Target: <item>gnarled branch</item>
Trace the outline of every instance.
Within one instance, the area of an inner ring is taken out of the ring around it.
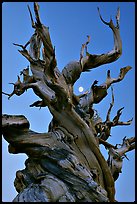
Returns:
[[[120,69],[120,73],[118,77],[116,78],[111,78],[110,75],[110,70],[108,70],[107,75],[107,79],[105,83],[107,87],[107,88],[111,86],[110,85],[114,83],[119,82],[124,79],[125,76],[128,71],[132,69],[132,67],[131,66],[127,66],[125,67],[124,67]]]
[[[109,166],[111,170],[111,172],[114,178],[114,180],[117,180],[118,176],[119,178],[119,173],[123,172],[121,171],[123,162],[123,158],[128,157],[124,154],[126,153],[134,149],[135,149],[135,137],[130,137],[132,138],[125,139],[124,137],[122,145],[121,144],[119,148],[117,148],[117,145],[115,148],[111,147],[109,147],[109,150],[108,155],[109,153],[108,161],[107,161]]]
[[[98,103],[106,97],[107,93],[107,89],[114,83],[119,82],[124,79],[124,78],[126,74],[131,68],[132,67],[128,66],[120,69],[120,73],[118,77],[119,78],[114,78],[114,79],[110,77],[110,70],[108,70],[107,75],[107,77],[106,82],[98,86],[97,83],[99,82],[96,80],[94,81],[89,92],[80,97],[78,107],[80,110],[84,110],[87,114],[90,114],[90,108],[92,108],[92,105]],[[110,112],[112,108],[112,106],[109,111]],[[113,104],[113,101],[112,102]]]
[[[92,54],[87,53],[86,57],[84,58],[83,58],[82,62],[83,70],[91,69],[99,66],[105,64],[113,62],[119,58],[121,56],[122,52],[122,44],[120,36],[119,27],[118,25],[120,16],[119,15],[120,10],[119,10],[116,18],[118,19],[117,24],[117,26],[115,27],[112,20],[108,23],[104,21],[99,12],[100,18],[101,18],[102,22],[109,26],[113,32],[114,38],[114,49],[111,51],[105,54],[98,55]],[[98,10],[99,11],[99,7]]]
[[[101,20],[107,25],[110,27],[113,33],[114,37],[114,48],[112,51],[108,52],[105,54],[95,55],[97,54],[89,54],[89,52],[87,52],[87,45],[88,45],[90,41],[90,37],[88,36],[87,35],[88,39],[86,43],[82,44],[82,46],[80,54],[80,60],[71,62],[65,66],[62,72],[68,84],[72,84],[73,85],[80,76],[82,72],[86,71],[90,71],[89,70],[100,66],[101,65],[113,62],[119,58],[121,56],[122,52],[122,44],[119,29],[119,27],[120,11],[118,7],[118,12],[116,17],[117,21],[117,23],[116,28],[114,25],[112,20],[108,23],[105,22],[100,15]],[[86,50],[86,56],[84,56],[84,50]]]
[[[101,138],[101,140],[99,140],[99,142],[102,141],[102,138],[105,142],[109,137],[110,135],[111,137],[111,128],[115,126],[122,125],[130,125],[133,119],[133,118],[130,120],[129,120],[126,122],[119,121],[120,115],[121,117],[122,112],[121,112],[124,107],[120,108],[117,112],[117,115],[113,118],[112,122],[110,119],[110,115],[112,108],[114,104],[114,98],[113,89],[111,86],[112,94],[112,103],[111,101],[110,106],[107,113],[106,120],[104,122],[100,121],[96,122],[95,127],[96,130],[98,135],[99,139]]]

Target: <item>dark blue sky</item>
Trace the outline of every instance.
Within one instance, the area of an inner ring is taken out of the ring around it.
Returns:
[[[71,2],[40,2],[40,14],[43,24],[49,27],[52,42],[56,49],[56,57],[59,69],[61,70],[66,64],[72,60],[79,60],[81,45],[87,40],[86,36],[90,34],[91,40],[88,48],[88,52],[94,54],[102,54],[109,51],[113,48],[113,36],[110,28],[105,25],[100,21],[97,9],[99,6],[103,18],[107,21],[109,21],[111,16],[115,23],[115,17],[118,6],[120,7],[121,14],[120,25],[120,31],[123,44],[123,52],[121,57],[116,61],[110,64],[104,65],[92,70],[88,73],[83,73],[79,80],[76,83],[74,89],[75,93],[78,94],[78,87],[81,86],[87,91],[95,79],[99,81],[99,84],[103,83],[106,79],[107,70],[110,69],[112,77],[118,77],[120,68],[130,65],[132,68],[126,76],[124,80],[113,85],[115,98],[115,102],[112,113],[111,118],[113,118],[119,108],[124,107],[123,113],[120,120],[127,121],[133,117],[134,119],[131,125],[129,126],[116,127],[112,129],[112,136],[109,140],[112,144],[121,143],[124,136],[131,137],[135,135],[135,51],[135,3],[131,2],[106,2],[108,3],[100,2]],[[12,85],[7,84],[10,82],[15,82],[20,71],[29,65],[26,59],[17,51],[19,47],[15,47],[12,43],[25,44],[30,38],[33,32],[27,6],[29,4],[33,11],[33,3],[29,2],[23,2],[19,3],[11,2],[6,2],[2,4],[2,90],[8,93],[12,92]],[[27,117],[31,124],[31,129],[38,132],[46,132],[49,123],[52,117],[47,108],[40,110],[36,108],[31,108],[28,106],[38,99],[30,89],[27,92],[19,97],[14,95],[9,101],[6,96],[2,96],[2,112],[8,114],[23,114]],[[27,157],[23,154],[17,155],[10,155],[8,152],[8,146],[7,142],[3,140],[2,152],[3,160],[3,175],[3,185],[2,189],[3,201],[11,201],[17,194],[13,185],[16,171],[24,168],[24,161]],[[116,199],[119,201],[135,201],[135,174],[134,159],[135,161],[134,151],[127,153],[129,160],[124,159],[122,173],[116,183]],[[94,106],[98,111],[103,120],[104,120],[111,101],[111,91],[109,90],[106,98],[98,104]],[[104,156],[107,157],[107,153],[103,150]]]

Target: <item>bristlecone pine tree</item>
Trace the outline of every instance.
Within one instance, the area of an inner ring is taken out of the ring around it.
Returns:
[[[57,67],[55,49],[52,44],[48,28],[41,23],[39,12],[39,6],[35,1],[34,6],[34,10],[36,22],[34,22],[30,8],[28,8],[34,33],[30,39],[25,45],[13,44],[21,48],[20,53],[29,61],[30,65],[19,74],[24,76],[22,82],[19,75],[17,82],[13,83],[14,89],[11,94],[5,93],[9,98],[15,94],[19,96],[28,89],[32,88],[34,92],[41,100],[37,101],[30,105],[32,107],[45,107],[47,106],[53,118],[49,125],[48,133],[38,133],[29,129],[30,124],[26,117],[22,115],[11,115],[3,114],[2,123],[2,132],[5,139],[9,144],[9,152],[14,154],[21,153],[26,153],[28,158],[25,162],[25,169],[17,171],[14,184],[18,194],[13,201],[16,202],[115,202],[115,183],[121,171],[124,156],[126,157],[125,153],[135,148],[135,138],[124,138],[120,146],[111,144],[106,141],[110,137],[111,128],[118,125],[131,125],[132,119],[125,122],[119,121],[122,109],[121,107],[111,122],[110,117],[111,110],[114,104],[114,96],[111,84],[118,82],[124,79],[125,75],[132,68],[128,66],[121,68],[117,78],[112,78],[108,69],[106,81],[102,85],[97,85],[98,81],[94,80],[89,92],[79,95],[75,95],[73,91],[73,87],[75,83],[80,77],[81,73],[102,65],[113,62],[121,56],[122,52],[122,46],[119,28],[120,11],[118,7],[116,18],[116,27],[111,19],[109,22],[104,21],[98,8],[100,20],[112,30],[114,37],[114,47],[112,51],[99,55],[91,54],[86,50],[91,37],[87,36],[87,41],[82,45],[79,60],[68,63],[61,72]],[[110,86],[112,90],[112,102],[107,113],[106,120],[103,122],[94,109],[93,105],[99,103],[107,94],[107,90]],[[100,150],[100,144],[103,144],[108,151],[108,158],[106,162]],[[31,69],[32,75],[28,74]]]

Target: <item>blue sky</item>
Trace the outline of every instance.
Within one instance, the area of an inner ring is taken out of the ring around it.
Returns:
[[[112,110],[111,118],[113,119],[118,109],[124,106],[123,114],[121,116],[121,120],[126,121],[133,117],[134,119],[130,126],[126,126],[116,127],[112,129],[112,137],[107,141],[113,144],[121,143],[124,136],[131,137],[135,135],[135,2],[49,2],[40,2],[40,15],[43,24],[49,27],[52,42],[56,49],[57,66],[61,71],[65,65],[72,60],[79,60],[81,45],[87,40],[86,36],[90,34],[91,40],[87,51],[92,54],[101,54],[110,51],[113,47],[113,36],[110,28],[105,25],[100,21],[97,9],[98,6],[105,21],[109,21],[111,16],[114,21],[118,5],[121,11],[120,28],[121,37],[123,45],[123,52],[121,57],[115,62],[101,66],[87,73],[83,73],[80,78],[76,83],[74,87],[75,94],[79,94],[78,89],[79,85],[83,87],[84,91],[88,90],[95,79],[99,81],[99,84],[103,83],[106,79],[107,70],[110,69],[112,77],[118,77],[120,68],[130,65],[132,68],[126,76],[124,80],[113,85],[115,100],[114,106]],[[17,81],[17,76],[21,70],[29,65],[28,61],[17,51],[19,47],[15,47],[12,43],[25,44],[30,38],[33,32],[27,6],[28,3],[33,11],[33,2],[4,2],[2,5],[2,89],[4,92],[11,93],[14,88],[7,83]],[[19,97],[14,95],[9,101],[5,95],[3,95],[2,100],[2,112],[8,114],[22,114],[26,116],[30,122],[32,130],[39,132],[46,132],[49,123],[52,117],[47,108],[43,108],[40,110],[36,108],[31,108],[28,106],[39,98],[30,89],[27,92]],[[8,143],[2,138],[2,200],[10,203],[17,193],[13,184],[17,170],[20,170],[24,168],[24,162],[28,156],[24,154],[13,155],[8,153]],[[133,202],[135,199],[135,151],[127,153],[129,160],[124,159],[122,173],[116,183],[116,198],[118,201]],[[107,97],[98,104],[93,107],[98,110],[98,111],[103,120],[104,120],[111,101],[111,92],[109,89]],[[101,146],[104,155],[107,159],[107,153]]]

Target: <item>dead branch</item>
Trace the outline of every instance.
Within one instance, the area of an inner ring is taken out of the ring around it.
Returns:
[[[109,150],[108,155],[109,153],[108,161],[107,161],[110,168],[115,181],[116,181],[119,176],[119,173],[121,173],[123,161],[124,158],[126,158],[128,157],[124,154],[126,153],[134,149],[135,149],[135,137],[133,137],[126,139],[126,137],[124,137],[123,142],[120,146],[120,149],[119,147],[118,149],[116,144],[115,148],[110,146],[109,148],[108,146]]]
[[[86,42],[87,43],[82,44],[80,55],[80,63],[83,70],[83,60],[84,56],[84,52],[85,50],[87,56],[87,45],[88,45],[90,41],[90,37],[88,34],[87,37],[88,38]],[[84,71],[86,71],[85,69]],[[88,69],[87,70],[88,72]]]
[[[39,108],[44,107],[48,106],[43,102],[45,101],[38,101],[34,102],[34,103],[29,106],[31,107],[35,107],[33,106],[37,107],[41,107]]]
[[[42,25],[40,20],[39,11],[38,13],[39,9],[39,6],[37,2],[34,2],[34,8],[36,21],[39,26],[41,26]]]
[[[33,76],[30,76],[29,73],[29,65],[28,67],[23,69],[20,73],[20,75],[23,75],[23,83],[27,83],[34,82]]]
[[[133,119],[134,118],[131,119],[126,122],[118,121],[116,125],[130,125],[132,123]]]
[[[18,79],[17,82],[13,83],[9,83],[14,85],[14,89],[12,93],[11,94],[7,94],[4,92],[2,93],[9,96],[8,99],[10,99],[15,93],[18,97],[19,96],[25,92],[25,84],[24,84],[20,81],[20,77],[18,76],[17,75]]]
[[[25,116],[21,115],[11,115],[3,114],[2,117],[2,133],[4,137],[10,144],[10,150],[12,149],[11,147],[13,147],[14,152],[11,152],[16,154],[19,153],[24,153],[31,154],[33,146],[34,147],[44,147],[42,146],[53,148],[55,144],[56,136],[52,133],[37,133],[29,129],[30,125],[29,121],[27,120]],[[57,141],[58,145],[60,146],[58,141]]]
[[[28,8],[31,20],[32,28],[36,28],[35,25],[35,23],[34,23],[31,11],[29,6],[28,4]]]
[[[82,47],[80,53],[80,58],[79,62],[75,61],[70,63],[66,65],[62,71],[63,74],[68,84],[72,84],[73,85],[80,76],[82,72],[87,71],[88,71],[91,69],[101,66],[101,65],[113,62],[119,58],[121,56],[122,52],[122,44],[119,29],[120,11],[118,7],[117,16],[116,14],[117,23],[116,28],[114,25],[112,20],[108,23],[103,20],[99,12],[100,17],[103,22],[110,27],[113,33],[114,39],[114,47],[112,51],[108,52],[105,54],[95,55],[97,54],[91,54],[88,52],[87,51],[87,46],[90,41],[90,37],[88,36],[87,35],[88,39],[86,43],[82,44]],[[84,56],[84,50],[86,50],[86,56]]]
[[[26,47],[20,44],[14,43],[12,44],[19,47],[21,47],[24,51]]]
[[[98,141],[104,140],[105,142],[109,137],[110,135],[111,137],[111,128],[115,126],[122,125],[130,125],[133,119],[133,118],[130,120],[129,120],[126,122],[119,121],[119,119],[122,113],[121,111],[122,111],[124,107],[120,108],[117,112],[116,116],[115,116],[111,122],[110,117],[110,115],[112,108],[114,104],[114,98],[113,89],[111,86],[112,96],[112,103],[111,101],[110,106],[107,113],[106,120],[104,122],[100,121],[96,122],[95,124],[95,128],[97,132],[98,138],[102,139]]]
[[[1,93],[10,97],[7,98],[9,99],[15,94],[14,91],[10,94],[3,92]]]
[[[116,18],[117,27],[119,30],[120,24],[120,8],[118,6]]]
[[[108,149],[111,148],[115,149],[117,148],[113,145],[107,142],[103,139],[102,138],[98,138],[99,142],[99,144],[103,144],[107,150]]]
[[[117,111],[117,115],[113,118],[113,123],[116,124],[117,124],[120,117],[122,113],[121,111],[123,111],[121,110],[125,108],[123,107],[121,108]]]
[[[110,115],[112,108],[114,104],[114,98],[113,87],[111,85],[112,98],[112,102],[110,104],[110,108],[108,110],[106,118],[106,122],[109,122],[110,120]]]
[[[42,43],[41,39],[36,30],[35,31],[35,32],[30,39],[29,43],[30,41],[30,44],[29,53],[32,58],[36,60],[40,59],[40,50]]]
[[[124,157],[125,153],[130,151],[134,149],[135,149],[135,137],[127,138],[126,140],[126,137],[124,137],[123,142],[120,148],[117,149],[118,154],[122,157],[123,155]]]
[[[107,88],[111,86],[110,85],[114,83],[119,82],[124,79],[124,78],[126,74],[132,67],[131,66],[127,66],[125,67],[124,67],[120,69],[120,73],[118,77],[119,78],[111,78],[110,75],[110,70],[108,70],[109,74],[107,72],[107,79],[105,83],[107,87]]]
[[[86,57],[82,59],[83,71],[88,71],[86,70],[91,69],[99,66],[105,64],[113,62],[119,58],[121,56],[122,52],[122,44],[119,30],[119,26],[120,14],[119,16],[120,11],[119,9],[116,17],[117,21],[117,23],[116,28],[114,25],[112,20],[111,19],[109,23],[105,21],[104,21],[100,13],[99,8],[98,9],[100,18],[102,22],[110,27],[113,33],[114,39],[114,46],[113,50],[105,54],[98,55],[92,54],[87,53]]]
[[[120,71],[119,77],[116,79],[111,78],[110,75],[110,70],[108,70],[107,75],[107,77],[106,82],[98,86],[97,84],[98,82],[96,79],[91,86],[91,88],[90,92],[86,93],[85,95],[81,96],[79,103],[80,108],[82,108],[86,112],[88,113],[90,106],[91,108],[93,104],[97,104],[98,103],[105,98],[107,94],[107,90],[111,85],[112,84],[120,81],[123,80],[126,74],[131,68],[130,66],[126,66],[128,67],[121,68]],[[108,121],[110,113],[110,112],[113,106],[114,100],[114,96],[112,92],[112,104],[110,104],[110,107],[107,114],[107,122],[110,122]],[[120,109],[117,116],[119,120],[120,114],[121,109]],[[114,122],[113,120],[113,124],[115,124]]]

